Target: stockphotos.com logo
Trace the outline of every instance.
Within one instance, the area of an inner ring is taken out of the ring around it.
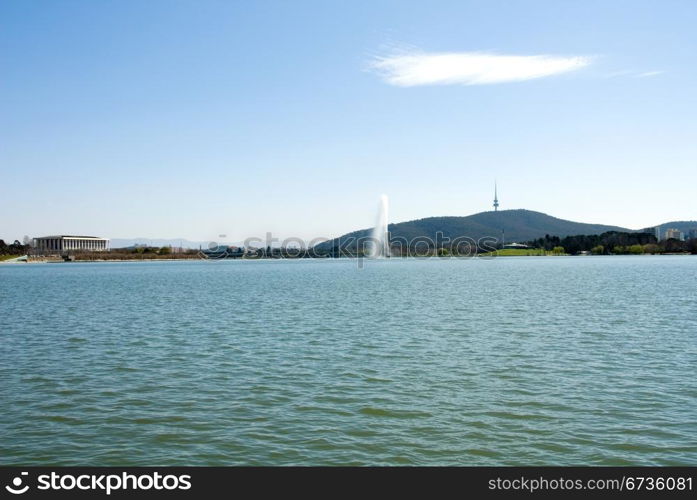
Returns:
[[[24,484],[24,478],[29,474],[26,472],[21,472],[20,476],[14,477],[11,482],[11,485],[6,485],[5,488],[10,493],[17,495],[25,493],[29,488],[29,484]]]
[[[124,490],[142,491],[153,490],[189,490],[191,486],[191,475],[161,474],[157,472],[137,475],[124,472],[120,474],[59,474],[54,471],[49,474],[38,475],[36,489],[44,491],[66,491],[75,490],[104,492],[109,496],[113,491]],[[21,472],[19,476],[14,477],[9,485],[4,486],[6,490],[15,495],[20,495],[26,493],[30,487],[28,483],[28,472]]]

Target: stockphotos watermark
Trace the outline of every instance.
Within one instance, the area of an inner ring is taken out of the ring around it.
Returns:
[[[467,236],[449,237],[438,231],[433,238],[426,236],[420,236],[409,239],[402,237],[391,237],[387,234],[384,240],[373,236],[348,236],[332,240],[325,237],[318,237],[307,241],[298,237],[276,238],[269,231],[265,237],[249,237],[240,244],[234,245],[211,240],[206,249],[201,249],[198,255],[204,260],[219,260],[232,258],[251,259],[273,258],[278,259],[311,258],[353,258],[361,262],[365,259],[379,257],[456,258],[490,258],[496,256],[499,240],[491,235],[476,239]]]
[[[162,474],[158,472],[135,474],[127,472],[103,474],[78,474],[50,472],[51,473],[37,475],[33,484],[29,472],[23,471],[18,474],[5,486],[5,490],[14,495],[21,495],[30,491],[74,491],[104,493],[108,495],[115,491],[183,491],[190,490],[192,486],[191,476],[187,474]]]

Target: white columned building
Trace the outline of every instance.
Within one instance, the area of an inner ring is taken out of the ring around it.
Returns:
[[[57,253],[71,251],[105,251],[109,249],[109,239],[92,236],[56,235],[58,236],[47,236],[34,238],[34,246],[37,250],[48,253]]]

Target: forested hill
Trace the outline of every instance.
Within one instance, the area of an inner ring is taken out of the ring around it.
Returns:
[[[543,213],[521,209],[514,210],[490,211],[466,216],[432,217],[389,225],[390,238],[405,238],[409,240],[420,237],[427,237],[435,240],[438,232],[451,239],[466,236],[477,240],[488,235],[500,239],[504,230],[506,242],[521,242],[533,240],[548,235],[561,236],[584,234],[599,234],[609,231],[617,231],[630,232],[630,229],[607,225],[582,223],[556,218]],[[318,245],[319,248],[329,249],[336,245],[337,241],[352,237],[359,238],[369,236],[372,229],[368,228],[343,235],[339,238]]]

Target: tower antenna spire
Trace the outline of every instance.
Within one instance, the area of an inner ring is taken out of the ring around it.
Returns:
[[[493,206],[494,207],[494,211],[498,211],[499,203],[497,195],[497,183],[495,180],[495,194]]]

